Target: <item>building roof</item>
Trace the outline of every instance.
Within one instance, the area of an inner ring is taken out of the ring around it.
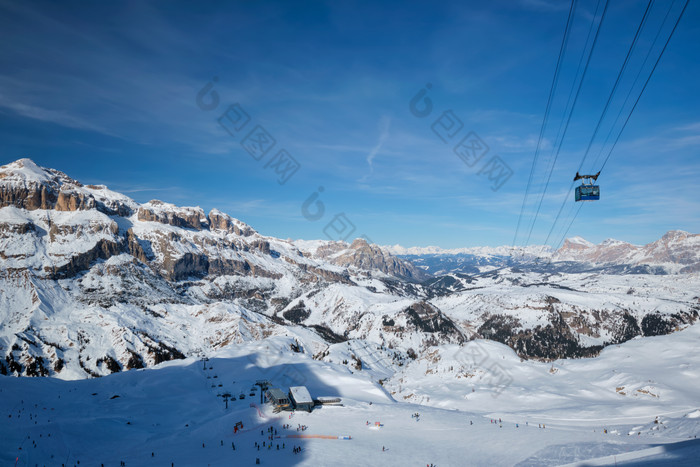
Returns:
[[[334,404],[342,402],[340,397],[322,397],[324,396],[316,398],[318,401],[323,404]]]
[[[288,395],[284,393],[281,389],[277,388],[270,388],[267,392],[272,399],[279,400],[288,400]]]
[[[305,386],[297,386],[295,387],[290,387],[290,394],[295,404],[304,404],[308,403],[313,404],[313,400],[312,399],[309,392]]]

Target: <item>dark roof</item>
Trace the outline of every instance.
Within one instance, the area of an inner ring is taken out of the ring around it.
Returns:
[[[288,395],[284,393],[285,392],[278,388],[271,388],[267,391],[268,393],[270,398],[276,400],[288,400]]]

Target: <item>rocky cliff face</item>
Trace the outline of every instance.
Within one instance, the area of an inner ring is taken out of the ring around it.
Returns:
[[[136,204],[126,196],[110,191],[106,187],[97,185],[89,185],[85,186],[58,170],[42,168],[29,159],[21,159],[10,164],[0,167],[0,207],[13,206],[31,211],[39,209],[46,210],[71,211],[96,209],[109,215],[118,215],[125,216],[130,215]]]
[[[178,207],[174,205],[157,200],[153,200],[139,207],[137,219],[140,221],[151,221],[173,226],[198,230],[208,229],[209,222],[202,209],[198,207]]]
[[[258,233],[246,224],[238,220],[231,217],[227,214],[221,212],[215,209],[210,211],[208,218],[210,225],[210,229],[214,231],[220,231],[233,234],[240,236],[248,237]]]
[[[169,358],[177,358],[200,349],[242,338],[258,338],[268,329],[282,329],[263,315],[272,313],[307,289],[322,289],[333,283],[356,287],[347,269],[323,260],[306,257],[292,243],[260,235],[248,225],[214,209],[207,216],[200,207],[179,207],[156,199],[142,205],[101,185],[84,185],[59,171],[40,167],[27,158],[0,167],[0,318],[3,326],[0,335],[0,371],[31,375],[80,374],[96,375],[150,364]],[[384,255],[380,261],[358,260],[354,266],[365,275],[403,273],[411,268]],[[207,319],[207,331],[191,339],[173,337],[183,333],[177,326],[188,328],[201,317]],[[227,329],[231,324],[246,321],[244,328]],[[364,244],[364,254],[373,254],[371,246]],[[99,348],[91,344],[98,342],[109,344]]]

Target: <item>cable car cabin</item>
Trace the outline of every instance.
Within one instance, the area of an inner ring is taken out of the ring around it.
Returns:
[[[585,184],[578,186],[575,190],[575,201],[594,201],[600,199],[600,190],[598,185],[590,185]]]
[[[580,175],[577,171],[574,181],[581,179],[584,180],[580,186],[576,187],[575,192],[575,202],[584,201],[595,201],[600,199],[600,189],[598,185],[594,185],[593,182],[597,180],[600,172],[594,175]]]

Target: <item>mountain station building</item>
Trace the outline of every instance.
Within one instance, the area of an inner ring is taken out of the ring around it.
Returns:
[[[291,407],[291,402],[288,395],[285,392],[278,388],[269,388],[266,393],[267,400],[278,410],[289,410]]]
[[[305,410],[311,412],[314,406],[314,402],[310,395],[308,389],[304,386],[297,386],[295,387],[290,387],[289,391],[289,395],[295,409],[300,410]]]

